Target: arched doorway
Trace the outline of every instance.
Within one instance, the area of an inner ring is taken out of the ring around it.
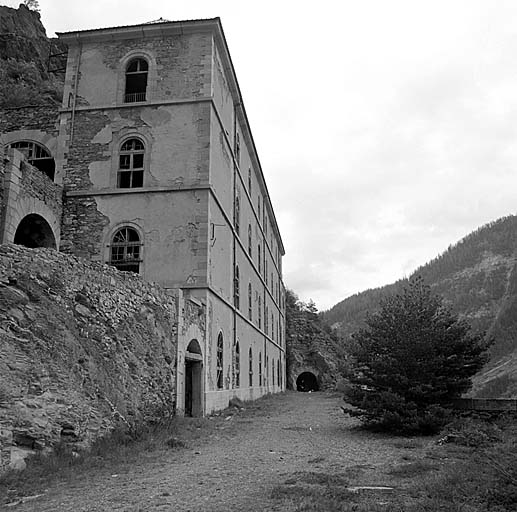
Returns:
[[[22,245],[29,248],[38,248],[40,247],[56,249],[56,243],[54,235],[50,226],[46,220],[41,216],[37,214],[30,214],[23,218],[18,227],[15,234],[14,241],[15,244]]]
[[[311,372],[303,372],[297,377],[296,383],[297,391],[305,392],[314,391],[319,391],[319,386],[318,381],[315,375]]]
[[[185,416],[197,417],[202,415],[202,355],[200,346],[197,340],[191,340],[187,348],[185,355]]]

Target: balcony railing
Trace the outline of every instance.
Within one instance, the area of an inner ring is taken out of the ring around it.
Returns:
[[[126,93],[124,99],[124,103],[142,102],[146,101],[146,92],[138,92],[136,93]]]

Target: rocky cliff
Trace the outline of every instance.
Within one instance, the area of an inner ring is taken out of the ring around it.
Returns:
[[[177,310],[179,298],[171,296],[155,285],[144,282],[135,274],[123,273],[105,265],[91,263],[47,249],[33,249],[4,244],[0,249],[0,448],[2,452],[1,466],[17,459],[23,451],[48,447],[61,440],[84,446],[122,422],[127,425],[174,410]]]
[[[307,372],[315,376],[317,389],[334,389],[340,378],[339,365],[344,357],[342,349],[338,341],[320,320],[312,303],[306,304],[300,301],[293,292],[287,289],[286,298],[286,341],[287,363],[287,386],[291,389],[299,389],[305,391],[312,387],[310,382],[303,383],[299,378],[303,374]]]
[[[62,93],[62,83],[64,78],[63,69],[66,62],[66,55],[59,55],[66,51],[66,47],[56,39],[48,39],[38,12],[30,10],[22,4],[18,9],[0,6],[0,107],[14,107],[18,106],[60,102]]]

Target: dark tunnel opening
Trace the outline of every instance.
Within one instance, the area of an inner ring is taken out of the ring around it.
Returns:
[[[304,392],[315,391],[319,391],[319,386],[318,381],[316,377],[313,373],[309,372],[302,372],[298,377],[296,381],[296,385],[297,391]]]

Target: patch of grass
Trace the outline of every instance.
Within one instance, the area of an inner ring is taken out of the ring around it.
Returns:
[[[415,476],[424,474],[433,471],[439,470],[439,467],[437,463],[426,460],[415,460],[417,461],[410,462],[403,464],[399,464],[393,467],[389,472],[390,475],[399,477],[404,478],[414,478]]]
[[[517,428],[514,421],[506,422],[487,422],[483,425],[476,419],[476,424],[482,435],[473,439],[477,442],[472,444],[473,421],[467,418],[462,425],[459,421],[455,425],[455,431],[467,434],[465,438],[458,436],[462,444],[466,438],[468,443],[459,446],[466,455],[463,459],[447,465],[442,472],[425,475],[421,481],[412,488],[413,504],[406,509],[411,512],[442,510],[477,512],[508,512],[517,510]],[[457,446],[442,446],[445,458],[456,452]],[[498,434],[490,439],[486,439],[487,432]]]
[[[399,439],[393,440],[392,444],[395,448],[404,449],[412,449],[410,450],[422,448],[424,442],[421,438],[415,437],[416,438]]]
[[[124,472],[124,467],[140,458],[152,456],[156,458],[156,452],[169,452],[182,449],[215,433],[226,417],[222,415],[218,418],[191,418],[169,417],[151,424],[139,424],[129,429],[125,427],[116,428],[107,435],[97,439],[87,451],[77,452],[73,446],[62,442],[55,445],[50,453],[37,452],[26,460],[27,468],[23,471],[10,471],[0,476],[0,504],[13,501],[20,497],[37,494],[56,481],[69,481],[82,477],[90,471],[112,473]]]
[[[393,512],[404,510],[395,505],[387,503],[383,495],[375,493],[358,493],[349,489],[349,481],[347,473],[334,474],[311,472],[296,472],[284,482],[274,487],[271,494],[272,499],[281,502],[282,511],[297,512]]]

